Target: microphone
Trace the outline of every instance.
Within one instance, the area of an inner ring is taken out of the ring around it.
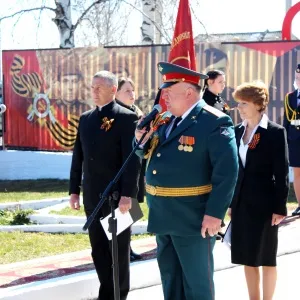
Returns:
[[[145,127],[153,121],[157,115],[159,113],[163,110],[162,109],[161,105],[158,104],[154,106],[152,110],[141,122],[137,127],[138,130],[140,130]]]
[[[0,114],[3,114],[6,110],[7,109],[5,105],[4,104],[0,104]]]

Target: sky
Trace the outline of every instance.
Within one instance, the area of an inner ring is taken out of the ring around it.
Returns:
[[[190,4],[194,7],[197,18],[203,22],[208,33],[256,32],[268,30],[273,31],[280,31],[282,27],[282,23],[286,12],[285,10],[286,0],[190,0]],[[57,48],[59,45],[59,38],[58,31],[55,25],[51,20],[53,13],[49,12],[45,12],[41,15],[39,29],[37,31],[38,18],[38,14],[27,13],[20,18],[14,17],[13,19],[3,20],[0,25],[0,45],[1,49],[24,49],[47,48]],[[129,21],[127,41],[129,45],[139,43],[141,37],[140,32],[142,17],[139,11],[133,11],[132,15]],[[21,9],[20,0],[0,0],[0,16],[5,16]],[[292,30],[293,34],[300,38],[300,13],[298,13],[294,19],[292,26]],[[21,2],[28,3],[33,7],[38,6],[40,2],[45,4],[53,7],[54,0],[27,0]],[[194,37],[201,33],[205,33],[204,29],[194,17],[193,24]],[[300,1],[292,0],[292,5]],[[132,3],[137,0],[126,0]],[[73,23],[76,19],[74,16]]]

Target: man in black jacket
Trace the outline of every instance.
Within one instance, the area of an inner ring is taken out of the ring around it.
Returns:
[[[103,193],[109,182],[113,179],[132,150],[132,142],[136,125],[137,115],[127,109],[122,107],[115,102],[115,96],[117,89],[117,80],[114,74],[107,71],[101,71],[95,74],[92,83],[92,95],[96,108],[81,115],[79,123],[78,131],[73,153],[70,177],[70,206],[74,209],[80,209],[79,196],[82,179],[84,209],[87,217],[91,215],[99,201],[99,194]],[[89,228],[89,234],[92,250],[92,257],[100,282],[99,299],[114,300],[111,249],[111,243],[108,239],[100,223],[99,218],[106,216],[110,213],[109,204],[107,200],[100,210],[98,215]],[[113,191],[119,191],[120,197],[118,204],[121,213],[126,213],[131,207],[131,198],[136,198],[138,188],[139,158],[134,155]],[[129,290],[129,259],[130,237],[130,227],[118,235],[118,248],[120,295],[122,300],[126,300]]]

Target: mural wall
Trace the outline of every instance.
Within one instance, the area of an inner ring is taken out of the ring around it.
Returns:
[[[167,61],[169,50],[169,45],[158,46],[103,48],[86,48],[42,50],[15,50],[3,51],[4,99],[6,105],[4,138],[7,149],[23,149],[55,151],[70,151],[73,147],[80,114],[93,107],[90,92],[90,86],[92,77],[97,71],[105,69],[111,71],[119,76],[128,76],[135,82],[137,99],[136,103],[144,112],[148,112],[151,108],[159,86],[162,78],[155,68],[159,61]],[[216,68],[223,70],[226,74],[227,86],[222,95],[233,109],[236,105],[231,95],[235,87],[243,82],[260,79],[269,85],[270,95],[270,103],[268,111],[269,118],[276,122],[281,123],[283,114],[283,101],[286,93],[293,90],[294,70],[296,66],[300,61],[300,42],[252,42],[244,43],[200,44],[196,46],[197,70],[203,72]],[[232,117],[235,123],[239,122],[237,110],[232,110]]]

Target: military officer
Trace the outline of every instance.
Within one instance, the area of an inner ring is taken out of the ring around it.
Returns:
[[[294,188],[297,200],[299,204],[295,211],[291,215],[300,215],[300,152],[300,64],[298,64],[295,73],[295,85],[296,89],[292,92],[287,94],[285,98],[284,114],[284,118],[283,125],[286,129],[287,133],[289,152],[289,156],[290,166],[293,167],[294,177]]]
[[[215,242],[215,236],[219,231],[222,220],[231,201],[237,177],[238,165],[234,131],[231,119],[224,113],[206,104],[201,98],[201,80],[208,77],[197,72],[169,63],[159,62],[158,69],[163,76],[163,98],[169,111],[173,116],[169,118],[162,114],[154,121],[154,125],[147,135],[143,148],[137,151],[138,155],[147,157],[146,184],[147,199],[149,210],[148,231],[156,234],[158,248],[157,257],[160,270],[165,300],[215,300],[213,279],[214,265],[212,252]],[[137,141],[146,130],[136,130],[135,134]]]
[[[85,212],[87,217],[91,215],[99,202],[99,194],[104,192],[109,183],[113,180],[132,150],[132,141],[138,117],[135,113],[117,104],[115,100],[115,96],[117,89],[117,80],[115,75],[107,71],[100,71],[94,75],[91,88],[93,100],[96,106],[93,110],[83,113],[80,118],[77,136],[73,152],[70,179],[70,204],[73,209],[80,209],[79,197],[82,175],[83,200]],[[92,256],[96,271],[100,282],[99,299],[114,300],[114,295],[112,267],[111,245],[100,223],[99,219],[108,215],[111,210],[106,200],[89,228],[89,235],[92,251]],[[120,195],[118,205],[121,212],[125,214],[131,207],[131,197],[136,198],[138,186],[137,186],[140,163],[139,157],[134,156],[130,161],[124,173],[114,188]],[[119,271],[120,299],[125,300],[129,291],[129,255],[131,231],[129,227],[118,235],[118,253]]]
[[[223,71],[217,70],[212,70],[208,72],[207,73],[208,78],[204,80],[204,91],[203,98],[207,104],[212,106],[228,115],[230,114],[230,109],[228,105],[225,101],[220,95],[224,89],[225,87],[225,75]]]

